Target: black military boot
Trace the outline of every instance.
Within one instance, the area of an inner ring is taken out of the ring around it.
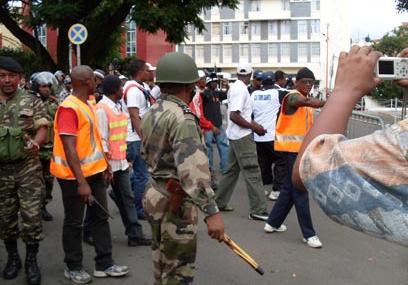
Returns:
[[[37,256],[39,245],[38,243],[28,243],[26,247],[25,271],[27,276],[27,281],[29,285],[39,285],[41,282],[41,275],[37,262]]]
[[[6,249],[8,253],[8,260],[6,266],[3,271],[3,277],[8,280],[16,278],[22,266],[17,247],[17,240],[6,240],[4,241]]]
[[[51,221],[53,220],[53,216],[50,214],[46,208],[45,204],[42,208],[41,212],[42,218],[45,221]]]

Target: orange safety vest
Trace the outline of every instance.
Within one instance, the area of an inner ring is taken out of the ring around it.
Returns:
[[[126,141],[127,137],[127,133],[128,117],[125,113],[121,112],[120,114],[115,113],[108,105],[100,101],[96,106],[97,109],[102,109],[105,113],[107,115],[109,128],[109,137],[108,139],[109,153],[112,160],[122,160],[126,159],[126,155],[127,145]]]
[[[285,96],[282,102],[281,111],[278,120],[276,128],[276,132],[274,144],[274,149],[277,151],[292,152],[296,153],[299,152],[300,148],[307,133],[313,125],[313,109],[309,107],[298,107],[295,113],[290,115],[285,113],[285,110],[288,96],[292,94],[297,93],[302,96],[304,96],[297,91],[293,91]]]
[[[59,107],[70,108],[74,110],[78,119],[78,128],[76,150],[80,161],[82,173],[86,177],[88,177],[104,171],[107,167],[107,162],[104,156],[100,135],[98,129],[97,118],[95,114],[94,107],[81,101],[76,97],[70,94]],[[50,169],[51,173],[57,178],[69,180],[74,180],[75,177],[67,161],[62,141],[58,132],[58,111],[54,121],[54,141],[53,156],[51,160]]]
[[[90,104],[94,106],[98,103],[96,103],[96,99],[95,95],[89,95],[88,102]]]

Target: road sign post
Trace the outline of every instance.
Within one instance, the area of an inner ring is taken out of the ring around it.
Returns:
[[[77,23],[77,24],[72,25],[68,31],[68,37],[71,43],[75,45],[76,45],[76,47],[77,65],[81,65],[81,54],[80,45],[84,43],[86,40],[88,36],[88,32],[85,26],[81,24]]]

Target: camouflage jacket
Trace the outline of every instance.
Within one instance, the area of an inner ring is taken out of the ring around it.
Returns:
[[[16,127],[21,128],[24,133],[31,136],[35,135],[37,129],[42,126],[48,126],[49,122],[47,119],[47,116],[44,105],[40,98],[34,94],[26,91],[22,89],[18,89],[14,95],[10,99],[5,102],[0,102],[0,127]],[[19,93],[21,96],[19,102],[16,101],[14,96],[17,96]],[[18,119],[15,126],[14,124],[14,118]],[[18,110],[18,114],[14,113]]]
[[[211,215],[218,212],[218,208],[214,199],[214,193],[209,185],[211,180],[207,156],[205,150],[202,134],[197,119],[184,102],[175,96],[162,94],[164,100],[158,100],[145,115],[142,121],[142,131],[143,135],[141,153],[147,164],[152,179],[157,182],[164,182],[171,178],[178,180],[186,193],[197,206],[207,215]]]
[[[51,159],[52,154],[53,142],[54,135],[53,128],[53,124],[56,111],[58,107],[58,102],[57,98],[53,97],[48,97],[50,98],[42,98],[45,110],[47,115],[47,119],[49,123],[47,135],[47,138],[45,142],[41,147],[40,152],[40,158],[49,159]]]

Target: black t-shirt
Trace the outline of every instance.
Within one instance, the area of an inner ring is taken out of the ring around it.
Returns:
[[[222,116],[220,107],[221,101],[226,99],[227,97],[226,92],[206,89],[204,92],[203,97],[203,106],[204,116],[213,123],[214,126],[218,127],[218,128],[222,126]]]

